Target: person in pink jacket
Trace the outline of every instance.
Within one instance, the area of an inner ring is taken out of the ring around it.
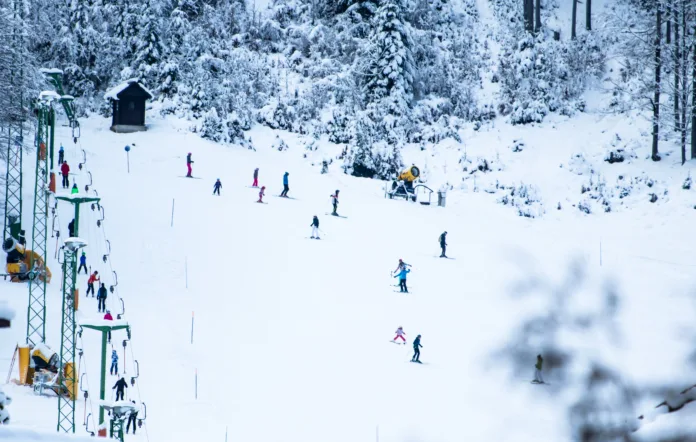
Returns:
[[[406,343],[405,334],[402,327],[401,326],[395,331],[396,335],[393,341],[398,343],[397,339],[398,341],[399,337],[403,342],[404,344]]]

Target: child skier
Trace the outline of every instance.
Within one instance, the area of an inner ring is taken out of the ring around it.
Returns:
[[[400,292],[404,293],[408,293],[408,291],[406,283],[407,273],[409,273],[411,269],[408,269],[404,266],[401,271],[394,276],[395,278],[399,278],[399,282]]]
[[[98,303],[98,312],[105,312],[106,310],[106,301],[108,292],[106,288],[104,283],[101,283],[101,285],[98,291],[97,297]]]
[[[319,234],[319,221],[317,216],[315,215],[313,218],[312,225],[311,223],[312,230],[312,234],[311,239],[320,239]]]
[[[62,180],[62,186],[65,190],[69,188],[69,180],[68,176],[70,171],[70,167],[66,161],[63,161],[60,170],[61,168]]]
[[[118,376],[118,358],[117,351],[114,349],[111,356],[112,362],[110,369],[110,374]]]
[[[79,190],[76,183],[73,183],[73,185],[71,189],[71,195],[74,195],[79,193]]]
[[[446,249],[447,243],[446,245],[446,240],[447,230],[440,235],[439,240],[440,246],[442,250],[440,257],[443,258],[447,258],[446,253]]]
[[[253,176],[253,182],[252,187],[258,187],[258,176],[259,168],[255,168]]]
[[[336,189],[335,194],[331,195],[331,197],[333,209],[332,215],[337,216],[338,216],[337,211],[338,202],[339,190],[337,190]]]
[[[88,280],[88,286],[86,294],[87,297],[91,292],[93,297],[95,296],[94,283],[98,281],[100,281],[100,277],[98,275],[98,271],[94,271],[92,275],[91,274]]]
[[[119,379],[112,389],[116,389],[116,401],[123,400],[124,400],[124,388],[128,388],[125,379],[122,377],[123,378]]]
[[[258,203],[263,203],[262,199],[265,194],[264,192],[265,190],[265,186],[262,186],[259,192],[259,198],[257,202]]]
[[[192,153],[189,152],[186,159],[187,165],[187,169],[188,171],[186,177],[192,177],[192,167],[191,165],[195,162],[191,160]]]
[[[283,177],[283,183],[284,189],[281,193],[280,196],[283,197],[288,197],[289,187],[289,177],[288,179],[289,173],[287,172],[286,171]]]
[[[222,186],[222,185],[219,178],[218,178],[214,185],[214,187],[213,196],[216,192],[219,197],[220,195],[220,190]]]
[[[400,338],[403,342],[404,344],[406,343],[405,334],[402,327],[400,326],[399,326],[395,333],[397,334],[393,340],[393,342],[399,343],[396,340]]]
[[[543,384],[545,383],[543,379],[542,374],[543,359],[541,355],[539,355],[541,354],[537,355],[537,361],[535,365],[535,376],[534,374],[535,379],[531,382],[534,383]]]
[[[418,335],[414,341],[413,342],[414,354],[411,361],[412,362],[422,363],[419,359],[420,355],[420,348],[424,347],[420,344],[421,335]]]
[[[400,272],[401,271],[407,267],[411,267],[411,265],[406,263],[401,260],[400,258],[396,269],[392,273]]]
[[[84,268],[85,274],[89,274],[88,273],[86,265],[86,255],[84,251],[82,251],[82,253],[80,257],[80,264],[78,270],[78,275],[80,272],[80,270]]]

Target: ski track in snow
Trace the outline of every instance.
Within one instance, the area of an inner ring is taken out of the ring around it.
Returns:
[[[693,213],[645,206],[619,213],[587,217],[569,210],[530,222],[478,192],[450,191],[446,209],[383,199],[382,182],[346,177],[337,168],[325,175],[301,158],[300,147],[287,135],[289,153],[259,147],[257,152],[219,146],[175,128],[184,122],[154,119],[148,132],[124,135],[110,133],[106,119],[93,118],[83,121],[81,145],[89,158],[77,181],[81,189],[90,170],[107,216],[103,224],[111,244],[111,257],[133,336],[126,355],[127,379],[134,371],[131,350],[141,366],[137,387],[128,389],[127,398],[147,402],[149,415],[144,429],[134,438],[144,440],[145,428],[151,442],[223,440],[227,428],[229,440],[306,442],[374,440],[377,425],[381,442],[412,440],[445,441],[474,440],[567,441],[565,409],[554,398],[525,383],[511,382],[490,355],[508,340],[512,329],[524,315],[508,297],[508,288],[520,271],[520,258],[559,279],[573,256],[585,257],[593,274],[612,276],[625,297],[619,323],[626,339],[623,350],[614,355],[635,380],[682,379],[684,343],[671,339],[677,328],[694,321],[686,290],[694,285],[694,277],[683,267],[646,261],[641,256],[694,265],[692,249],[676,234],[693,224]],[[10,385],[5,388],[15,401],[10,407],[14,424],[55,429],[56,398],[36,397],[30,390]],[[18,312],[10,330],[0,330],[0,377],[4,379],[15,343],[24,342],[27,286],[3,283],[1,296]],[[76,415],[79,432],[86,412],[97,416],[99,338],[86,330],[78,346],[83,349],[92,405],[79,398]],[[108,286],[115,281],[100,257],[108,251],[96,222],[100,214],[85,207],[81,213],[81,235],[88,241],[88,264],[99,270]],[[48,344],[59,351],[60,268],[53,256],[56,239],[49,239],[50,265],[55,277],[48,290]],[[399,257],[413,265],[408,282],[418,289],[407,296],[391,293],[387,271],[393,270]],[[408,365],[413,349],[387,344],[400,324],[409,336],[423,335],[422,366]],[[184,180],[186,152],[193,152],[195,176],[221,178],[222,196],[211,196],[214,179]],[[95,300],[84,298],[86,276],[79,276],[80,317],[97,317]],[[519,155],[538,155],[530,175],[568,155],[567,149],[548,158],[530,148]],[[77,163],[82,156],[62,126],[59,130],[69,164]],[[261,167],[259,184],[267,187],[267,205],[256,204],[258,190],[249,188],[254,167]],[[341,191],[340,210],[349,220],[320,215],[331,209],[329,196],[338,187]],[[448,250],[457,260],[439,260],[438,235],[448,230]],[[322,241],[307,241],[313,214],[321,216]],[[282,173],[289,170],[291,202],[268,197],[282,191]],[[270,146],[275,132],[254,128],[256,146]],[[513,133],[479,135],[497,147]],[[72,209],[59,206],[60,228],[65,232]],[[113,314],[121,311],[117,296],[110,295],[107,303]],[[123,363],[122,331],[112,341]],[[133,143],[128,174],[123,144]],[[195,315],[194,344],[190,344],[192,311]],[[31,219],[31,204],[25,204],[24,223]],[[198,398],[194,399],[194,372],[198,372]],[[107,400],[116,379],[107,377]],[[599,267],[599,241],[603,247],[603,264]],[[31,200],[30,184],[25,185],[26,202]],[[559,186],[551,175],[549,187]],[[536,129],[524,128],[531,138]],[[174,199],[174,225],[170,225]]]

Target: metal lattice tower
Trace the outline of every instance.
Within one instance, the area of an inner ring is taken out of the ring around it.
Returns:
[[[24,85],[22,65],[24,61],[17,54],[24,44],[21,27],[23,20],[20,2],[15,1],[13,5],[12,34],[10,46],[15,50],[8,68],[10,91],[7,104],[8,118],[0,132],[2,143],[7,148],[6,170],[5,209],[4,214],[3,241],[10,236],[18,238],[21,227],[22,205],[22,170],[23,148],[23,128],[25,120],[23,105],[22,89]]]
[[[34,262],[31,270],[36,276],[29,279],[29,295],[26,342],[32,346],[45,341],[46,295],[47,274],[46,270],[47,254],[48,219],[49,200],[51,193],[49,187],[49,148],[52,155],[55,112],[49,100],[43,100],[37,105],[38,119],[36,141],[36,177],[34,191],[34,201],[32,235],[32,250],[40,256],[43,261],[43,267]],[[37,276],[39,273],[42,277]]]
[[[77,249],[63,246],[64,257],[63,266],[63,293],[61,339],[60,362],[59,368],[60,392],[58,399],[58,419],[57,432],[75,433],[75,404],[77,385],[76,387],[77,377],[75,363],[76,335],[75,312],[76,281],[77,273]]]

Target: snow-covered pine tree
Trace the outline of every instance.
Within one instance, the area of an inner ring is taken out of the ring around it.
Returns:
[[[370,111],[363,111],[358,114],[352,124],[352,140],[350,146],[350,153],[346,160],[346,169],[352,176],[386,179],[393,178],[403,166],[398,143],[391,144],[379,139],[379,130]]]
[[[409,24],[405,22],[404,9],[406,0],[384,0],[374,19],[374,29],[370,38],[367,54],[367,80],[365,86],[365,103],[374,104],[389,115],[397,118],[407,114],[413,95],[414,63],[412,51],[412,43]]]
[[[161,27],[159,19],[160,15],[155,4],[153,6],[153,0],[145,0],[138,18],[140,22],[139,24],[140,32],[136,40],[136,48],[134,64],[134,69],[138,74],[139,78],[147,85],[156,86],[160,84],[161,76],[163,72],[160,66],[162,60],[163,52],[161,42]],[[165,80],[170,72],[164,72]]]
[[[216,142],[225,141],[225,130],[222,119],[218,115],[216,108],[213,107],[205,116],[200,131],[201,137]]]

